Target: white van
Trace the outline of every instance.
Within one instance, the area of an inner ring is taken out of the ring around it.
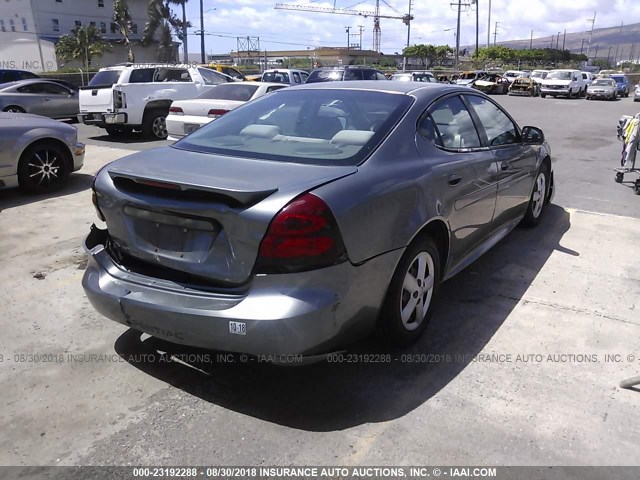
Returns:
[[[578,98],[585,95],[587,87],[581,71],[570,69],[558,69],[550,71],[542,82],[540,94],[543,99],[548,95],[553,96],[565,96]]]

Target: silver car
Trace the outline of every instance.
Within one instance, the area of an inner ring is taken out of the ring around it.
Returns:
[[[45,116],[57,119],[71,118],[75,119],[79,111],[79,100],[78,91],[58,82],[41,79],[34,79],[0,84],[0,110],[4,112],[19,113],[28,113]]]
[[[0,189],[20,186],[25,190],[36,193],[42,193],[56,190],[63,186],[71,172],[79,170],[83,166],[85,150],[85,146],[77,141],[77,131],[76,127],[44,117],[26,114],[0,113]]]
[[[587,88],[586,93],[586,100],[597,99],[602,99],[615,100],[617,97],[617,84],[613,79],[607,78],[595,79]]]
[[[106,229],[93,226],[84,246],[90,258],[82,282],[91,304],[104,316],[130,327],[176,343],[250,354],[327,354],[378,329],[389,343],[404,346],[418,339],[429,322],[441,283],[463,269],[520,223],[537,225],[553,192],[553,171],[549,148],[540,129],[520,126],[495,102],[480,92],[464,87],[429,83],[352,81],[314,84],[280,90],[238,107],[171,146],[134,154],[107,165],[96,175],[93,192],[97,216],[106,223]]]

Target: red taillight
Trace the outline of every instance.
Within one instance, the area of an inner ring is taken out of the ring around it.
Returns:
[[[183,113],[184,115],[183,109],[180,107],[173,107],[173,106],[169,108],[169,113],[178,114],[182,115]]]
[[[229,111],[230,110],[220,109],[210,109],[208,113],[208,116],[211,117],[216,117],[216,118],[223,115]]]
[[[260,246],[257,268],[258,273],[280,273],[304,271],[333,265],[347,259],[345,248],[335,219],[326,203],[315,195],[307,193],[294,200],[281,210],[272,221]]]

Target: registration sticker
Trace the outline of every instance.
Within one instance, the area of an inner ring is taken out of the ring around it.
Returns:
[[[246,335],[246,323],[241,322],[229,321],[229,333],[231,334],[242,335]]]

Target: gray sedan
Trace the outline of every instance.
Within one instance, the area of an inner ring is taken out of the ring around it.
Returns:
[[[67,118],[75,118],[79,112],[79,102],[78,91],[56,82],[42,79],[35,79],[0,84],[0,110],[4,112],[21,113],[30,113],[58,119]]]
[[[85,146],[77,141],[77,129],[73,126],[44,117],[26,114],[0,113],[0,189],[20,186],[25,190],[36,193],[53,191],[62,187],[70,173],[81,168],[84,160]]]
[[[178,343],[247,354],[327,354],[377,330],[391,344],[404,346],[418,339],[430,321],[440,284],[470,264],[520,223],[537,225],[554,190],[551,153],[541,130],[534,127],[520,128],[508,113],[486,95],[465,87],[409,82],[341,82],[314,84],[280,90],[239,107],[169,147],[134,154],[105,166],[96,176],[93,193],[97,216],[106,223],[106,228],[93,227],[84,244],[89,258],[82,285],[93,307],[107,317],[135,329]]]
[[[586,93],[586,100],[597,99],[602,99],[615,100],[617,97],[617,85],[615,81],[609,78],[602,78],[594,80],[587,88]]]

